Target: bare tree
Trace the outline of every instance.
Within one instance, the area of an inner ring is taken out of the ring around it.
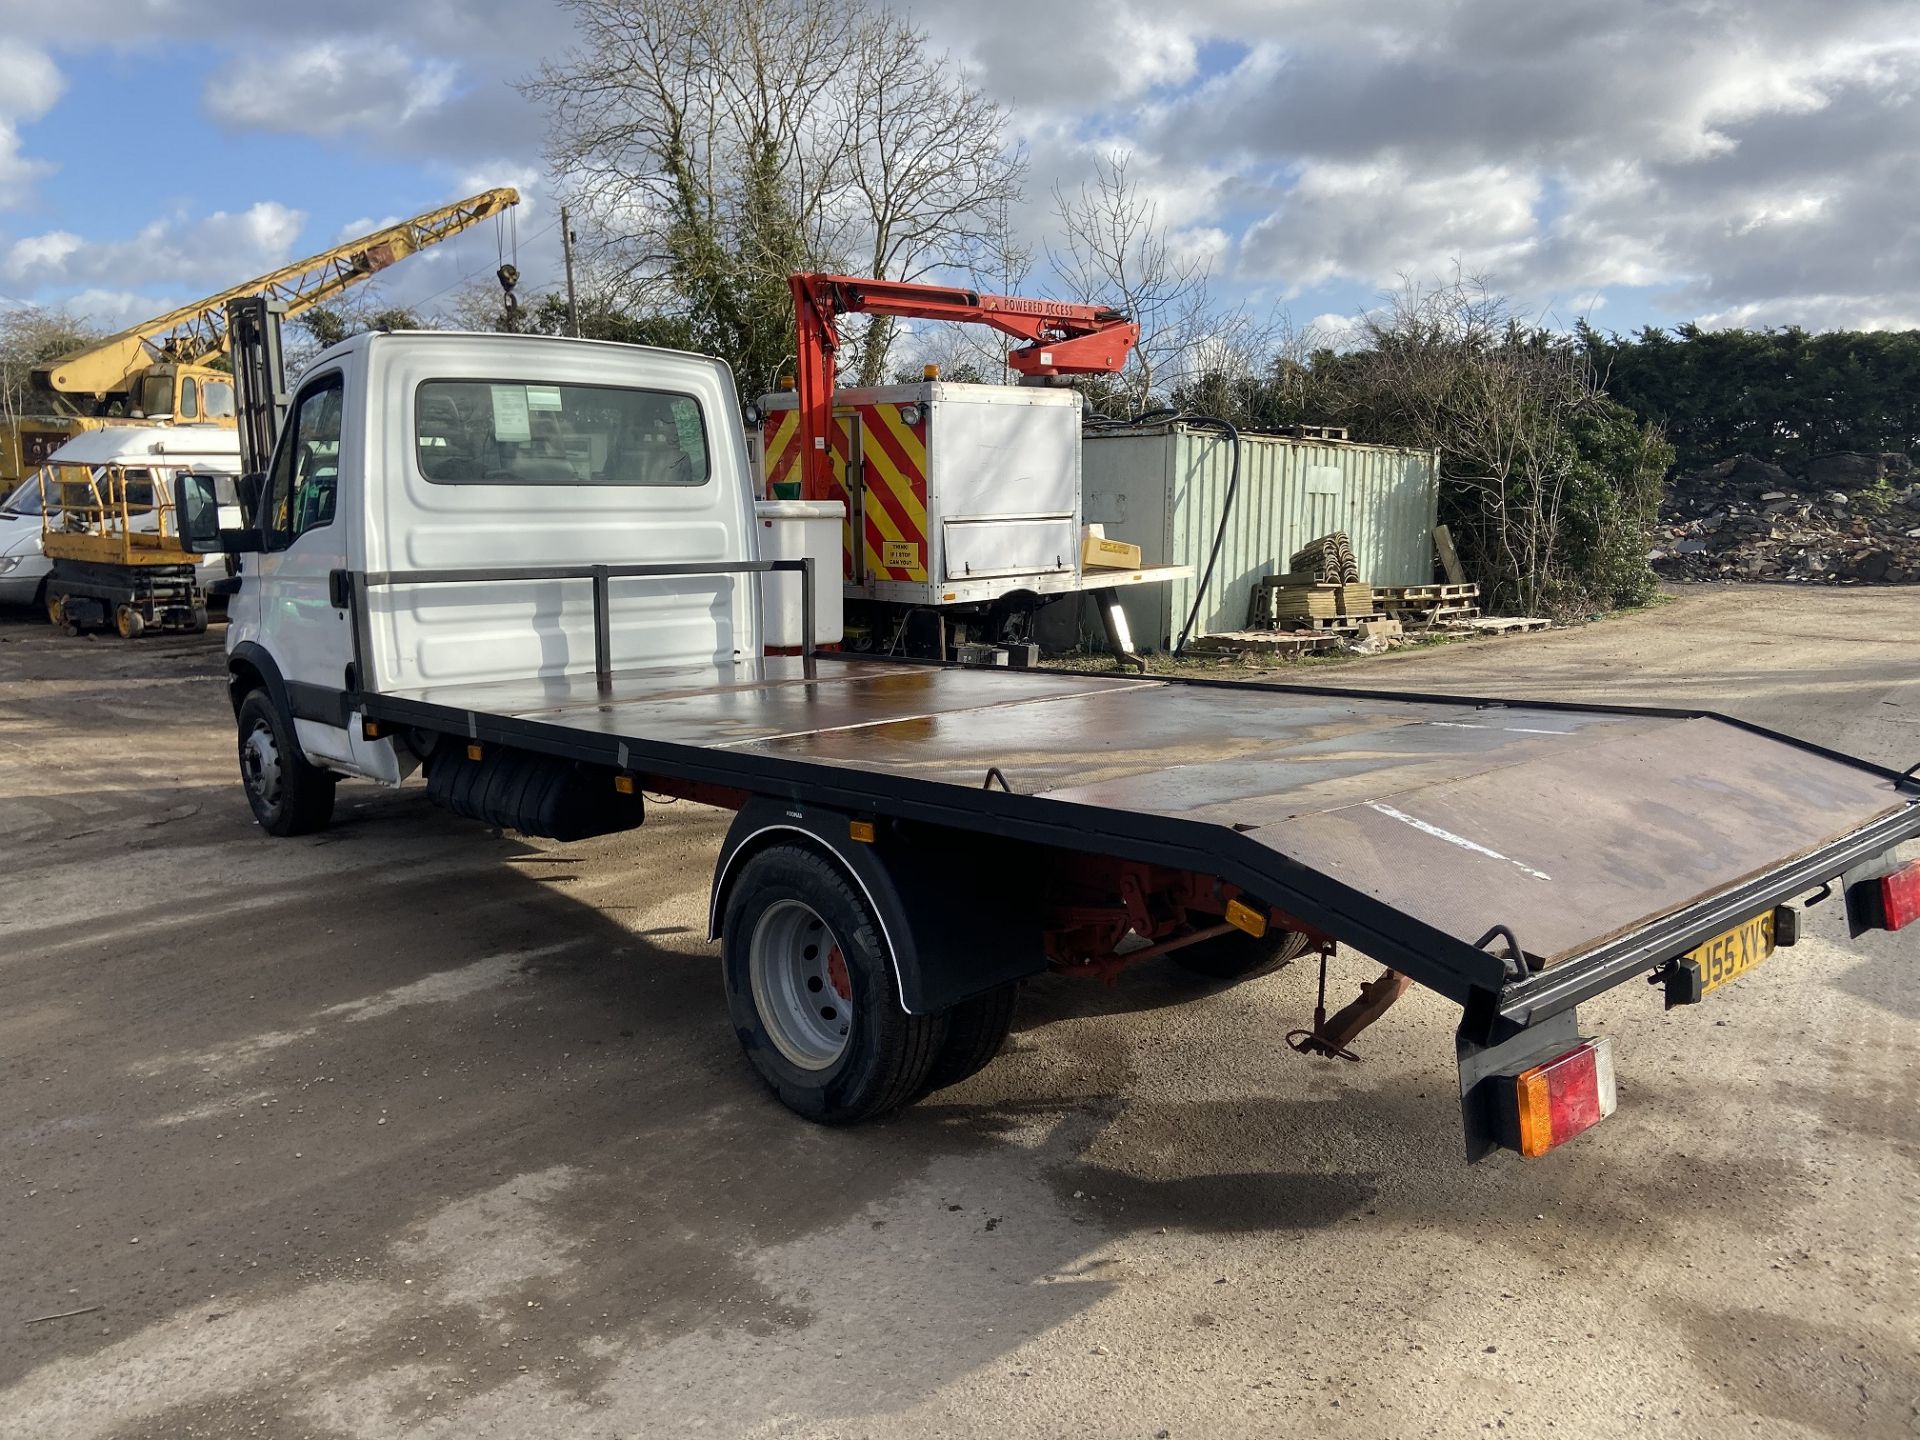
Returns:
[[[913,332],[904,346],[897,342],[888,357],[900,381],[916,379],[925,364],[932,363],[946,378],[977,383],[1014,384],[1018,378],[1006,358],[1020,342],[986,326],[939,324]],[[1002,199],[986,227],[975,238],[975,252],[965,267],[969,283],[979,291],[1000,294],[1018,294],[1032,271],[1032,249],[1017,237],[1012,226],[1013,198]]]
[[[1062,234],[1061,248],[1047,250],[1052,267],[1075,299],[1123,310],[1140,325],[1141,337],[1121,387],[1137,410],[1166,395],[1183,376],[1198,347],[1219,331],[1224,319],[1209,312],[1209,265],[1196,255],[1182,254],[1160,222],[1159,207],[1129,174],[1130,154],[1118,151],[1098,159],[1094,177],[1071,196],[1056,185],[1053,196]]]
[[[580,44],[526,86],[550,113],[550,160],[588,225],[588,254],[619,278],[628,306],[686,316],[702,345],[729,360],[748,393],[770,387],[790,356],[793,324],[785,276],[796,269],[843,269],[855,262],[886,278],[903,278],[937,265],[965,263],[977,222],[1003,196],[1017,191],[1022,161],[1001,141],[1005,116],[943,58],[928,53],[924,33],[886,10],[846,0],[562,0],[578,27]],[[871,332],[860,346],[859,374],[876,376],[884,366],[891,327]]]
[[[836,101],[846,140],[844,163],[847,226],[864,241],[866,274],[911,282],[938,268],[971,269],[995,257],[993,226],[1004,226],[1007,208],[1021,196],[1025,157],[1005,144],[1006,111],[953,66],[949,57],[931,53],[925,31],[883,9],[870,16],[853,37],[857,56]],[[864,329],[858,372],[860,384],[877,384],[884,374],[894,332],[892,320],[878,317]]]
[[[0,418],[11,430],[24,416],[47,413],[55,407],[52,397],[34,392],[31,381],[33,369],[105,335],[99,326],[61,307],[19,305],[0,311]]]

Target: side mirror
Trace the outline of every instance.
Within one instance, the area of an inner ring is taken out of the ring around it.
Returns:
[[[173,484],[173,507],[180,547],[189,554],[200,555],[222,553],[258,553],[262,548],[257,531],[250,529],[224,529],[221,525],[221,509],[215,475],[183,473],[175,476]]]

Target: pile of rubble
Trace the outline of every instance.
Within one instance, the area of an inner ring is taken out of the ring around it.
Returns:
[[[1910,457],[1901,453],[1847,454],[1821,456],[1807,463],[1802,476],[1745,454],[1673,480],[1662,507],[1652,558],[1655,571],[1668,578],[1778,580],[1818,583],[1920,583],[1920,475]]]

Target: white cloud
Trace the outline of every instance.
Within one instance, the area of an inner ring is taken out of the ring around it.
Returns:
[[[64,82],[57,67],[45,52],[11,39],[0,39],[0,208],[21,206],[29,199],[32,182],[52,169],[49,165],[24,154],[19,126],[43,116],[61,96]]]
[[[1143,96],[1158,87],[1184,84],[1195,76],[1199,61],[1199,42],[1207,28],[1190,15],[1167,13],[1169,7],[1110,0],[1094,8],[1047,0],[979,0],[964,6],[921,2],[908,7],[916,21],[927,28],[934,43],[974,70],[989,92],[1031,117],[1057,110],[1080,114],[1110,109]]]
[[[210,81],[205,92],[205,106],[216,121],[232,126],[329,137],[352,131],[375,135],[390,131],[443,106],[452,94],[456,71],[450,62],[412,56],[393,43],[374,40],[325,40],[266,53],[241,53]]]
[[[101,287],[120,294],[131,281],[139,286],[194,286],[213,292],[290,261],[306,215],[275,201],[261,201],[240,212],[218,212],[202,217],[175,216],[151,222],[129,239],[91,241],[60,230],[13,241],[0,261],[0,277],[13,284],[80,288]]]
[[[1249,226],[1241,247],[1240,273],[1247,278],[1273,278],[1299,290],[1347,277],[1375,286],[1391,285],[1403,273],[1417,278],[1445,271],[1456,259],[1471,273],[1508,267],[1525,255],[1535,238],[1540,186],[1536,176],[1491,165],[1442,174],[1417,173],[1402,161],[1390,160],[1358,163],[1314,163],[1304,166],[1276,210]]]

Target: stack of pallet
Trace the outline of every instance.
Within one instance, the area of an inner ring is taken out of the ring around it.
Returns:
[[[1307,576],[1318,582],[1337,585],[1358,583],[1360,579],[1359,569],[1349,537],[1343,532],[1336,531],[1312,541],[1291,557],[1288,566],[1289,575]]]
[[[1265,577],[1252,593],[1248,625],[1249,629],[1348,629],[1377,616],[1373,587],[1360,582],[1332,583],[1322,581],[1314,571],[1297,571],[1282,575]]]
[[[1378,588],[1376,592],[1378,606],[1388,615],[1400,620],[1407,628],[1438,629],[1458,627],[1479,617],[1479,586],[1471,583]]]

